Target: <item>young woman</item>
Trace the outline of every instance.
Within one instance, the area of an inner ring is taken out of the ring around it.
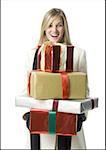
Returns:
[[[41,27],[40,40],[39,39],[38,47],[47,41],[51,41],[52,44],[59,43],[68,45],[72,45],[71,41],[70,40],[68,25],[66,17],[64,13],[61,9],[54,8],[50,10],[45,14]],[[81,130],[76,134],[78,135],[73,137],[65,136],[58,136],[57,139],[56,149],[61,150],[80,149],[86,149],[85,139],[84,137],[83,130],[81,127]],[[87,73],[87,66],[86,59],[86,55],[85,51],[75,46],[74,47],[74,58],[73,71],[78,71]],[[32,50],[27,62],[27,69],[25,70],[29,71],[33,69],[37,69],[38,68],[34,67],[34,63],[36,63],[36,60],[38,49],[37,47],[36,49]],[[40,136],[36,134],[35,135],[31,135],[31,148],[34,149],[39,150],[40,148],[40,143],[37,141],[40,141]],[[27,127],[29,127],[29,113],[27,113],[23,116],[27,123]],[[82,121],[86,120],[85,119],[84,116],[81,117]],[[88,88],[87,90],[87,96],[89,93]],[[26,79],[26,86],[27,84],[27,77]],[[26,91],[28,90],[25,90],[24,93],[25,95]]]

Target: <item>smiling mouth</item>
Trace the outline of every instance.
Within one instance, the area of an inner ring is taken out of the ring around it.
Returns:
[[[51,37],[56,38],[60,35],[51,35]]]

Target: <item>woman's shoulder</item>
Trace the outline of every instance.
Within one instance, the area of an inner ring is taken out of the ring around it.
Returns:
[[[41,46],[37,46],[31,49],[31,53],[32,53],[36,52],[39,48]]]
[[[26,56],[26,61],[30,62],[31,61],[33,60],[36,52],[38,48],[37,47],[33,47],[35,48],[32,48],[28,50],[27,49]]]
[[[74,54],[77,55],[86,55],[86,50],[77,46],[74,46]]]
[[[78,52],[76,53],[80,52],[78,53],[85,52],[85,49],[82,48],[76,45],[72,44],[61,43],[61,45],[65,45],[67,48],[67,46],[72,47],[75,49],[73,50]]]
[[[74,50],[81,52],[85,52],[85,49],[81,48],[77,46],[74,46]]]
[[[33,48],[32,47],[29,51],[28,49],[27,53],[30,57],[31,56],[35,54],[39,47],[37,46]]]

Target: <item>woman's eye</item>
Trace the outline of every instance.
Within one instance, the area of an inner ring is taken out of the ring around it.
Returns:
[[[60,27],[61,27],[64,25],[62,24],[57,25]]]
[[[52,27],[52,24],[50,24],[49,27]]]

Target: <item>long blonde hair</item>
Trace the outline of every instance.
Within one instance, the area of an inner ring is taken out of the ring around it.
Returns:
[[[62,41],[62,43],[69,44],[71,44],[69,33],[68,25],[66,17],[64,13],[61,9],[54,8],[50,10],[45,14],[45,15],[43,19],[41,27],[41,31],[40,35],[39,44],[41,44],[46,41],[47,41],[47,38],[45,34],[45,31],[49,26],[55,18],[60,17],[62,18],[64,27],[64,33]]]

